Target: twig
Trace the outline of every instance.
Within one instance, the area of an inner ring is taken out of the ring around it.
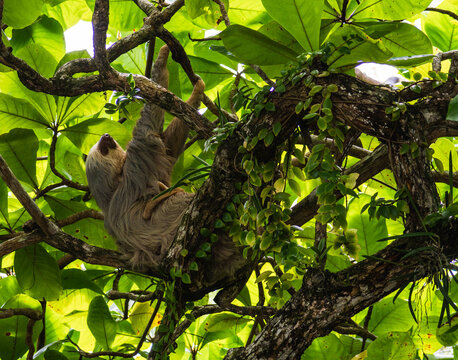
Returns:
[[[24,207],[27,212],[31,215],[33,219],[39,226],[43,231],[46,235],[52,236],[56,234],[61,231],[56,224],[49,220],[46,216],[39,208],[36,204],[30,197],[21,185],[10,169],[1,155],[0,156],[0,175],[10,189],[19,201]]]
[[[0,309],[0,319],[3,319],[8,318],[13,316],[17,316],[21,315],[26,317],[35,321],[41,320],[43,315],[40,311],[27,308],[15,308],[11,309]]]
[[[101,220],[105,220],[103,214],[97,211],[92,209],[88,209],[88,210],[73,214],[66,218],[61,220],[56,221],[56,223],[59,227],[63,227],[74,223],[83,219],[90,218]]]
[[[144,292],[146,293],[142,295],[140,294],[136,294],[132,292],[121,292],[113,290],[111,290],[106,293],[106,296],[111,300],[121,299],[125,299],[132,300],[138,302],[148,302],[153,300],[159,296],[156,292]]]
[[[61,185],[65,185],[82,191],[89,191],[88,187],[72,181],[68,179],[56,169],[55,164],[55,157],[57,138],[57,131],[54,131],[52,139],[50,146],[49,155],[49,163],[51,171],[58,177],[63,181],[57,184],[50,185],[46,189],[50,188],[50,186],[55,186],[54,188]],[[38,193],[42,196],[44,192],[44,189]]]
[[[432,11],[444,14],[449,16],[455,19],[456,20],[458,20],[458,15],[455,13],[451,11],[443,9],[437,8],[431,8],[429,7],[424,10],[428,11]]]
[[[456,54],[458,51],[458,50],[452,50],[450,51],[437,53],[433,58],[432,67],[435,72],[439,72],[441,69],[441,63],[442,61],[452,59],[454,54]]]
[[[149,16],[150,15],[156,11],[157,11],[156,7],[153,4],[153,3],[147,0],[133,0],[133,1],[145,14]]]
[[[226,27],[228,27],[231,25],[230,22],[227,12],[223,3],[221,0],[211,0],[214,2],[219,5],[222,17],[223,17]]]
[[[29,234],[19,233],[13,238],[0,243],[0,257],[4,256],[15,251],[28,246],[42,242],[44,238],[38,234]]]
[[[268,85],[273,87],[276,85],[258,65],[250,65],[251,68],[260,76],[262,80],[268,84]]]
[[[126,353],[110,351],[106,351],[94,352],[90,353],[83,350],[74,342],[68,337],[67,340],[71,343],[76,347],[79,354],[84,357],[89,358],[95,358],[101,356],[108,356],[126,358],[131,358],[135,356],[139,353],[148,333],[151,326],[157,314],[162,301],[162,294],[158,299],[154,310],[152,314],[136,348],[132,353]]]
[[[377,337],[366,329],[355,323],[356,322],[350,321],[352,322],[342,324],[335,327],[334,330],[335,331],[341,334],[352,334],[357,335],[363,338],[364,340],[368,338],[369,339],[373,340],[373,341],[377,339]]]

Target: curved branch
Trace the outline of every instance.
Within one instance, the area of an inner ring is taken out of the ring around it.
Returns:
[[[225,358],[227,360],[241,359],[246,360],[257,360],[273,358],[281,360],[300,358],[303,352],[312,342],[315,338],[325,336],[347,319],[401,287],[409,283],[414,276],[421,277],[432,275],[441,265],[437,263],[437,254],[419,253],[423,261],[418,262],[418,256],[402,257],[408,251],[424,246],[426,237],[416,237],[409,239],[398,239],[374,256],[381,261],[366,260],[336,273],[324,272],[317,269],[310,269],[304,279],[301,288],[271,320],[252,344],[244,348],[231,349]],[[439,235],[443,253],[449,262],[458,256],[458,245],[455,234],[458,230],[458,218],[450,222],[438,225],[433,231]]]
[[[426,11],[432,11],[444,14],[449,16],[455,19],[456,20],[458,20],[458,15],[455,13],[451,11],[443,9],[437,8],[433,8],[429,7],[424,10]]]
[[[33,219],[43,231],[46,234],[52,236],[60,232],[60,229],[51,221],[45,215],[36,204],[30,197],[21,185],[6,163],[2,156],[0,154],[0,177],[4,180],[6,184]]]

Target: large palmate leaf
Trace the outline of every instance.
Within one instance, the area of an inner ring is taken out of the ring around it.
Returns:
[[[110,14],[109,23],[109,27],[115,31],[133,31],[137,30],[141,28],[143,24],[143,19],[145,16],[144,12],[133,2],[129,0],[120,0],[116,1],[111,1],[109,5],[110,5],[109,14]],[[95,0],[86,0],[87,5],[93,10],[94,8]]]
[[[4,360],[19,359],[28,349],[26,343],[28,319],[24,316],[15,316],[10,318],[0,319],[0,358]],[[24,294],[18,294],[7,301],[3,306],[4,309],[11,309],[20,308],[29,309],[41,312],[42,308],[40,303],[36,300]],[[42,322],[37,322],[33,328],[32,341],[36,340],[42,328]]]
[[[431,42],[427,36],[424,33],[414,26],[406,23],[394,22],[387,22],[385,23],[378,23],[367,26],[364,31],[373,39],[381,39],[385,48],[393,53],[393,57],[413,56],[415,55],[432,54],[432,47]]]
[[[10,27],[18,29],[26,27],[34,22],[41,13],[41,9],[43,5],[44,1],[42,0],[5,0],[3,10],[3,17],[2,22]]]
[[[452,20],[449,15],[431,11],[427,13],[422,24],[425,31],[431,40],[434,46],[438,47],[442,51],[449,51],[458,49],[458,20]],[[441,3],[440,8],[451,11],[456,13],[458,6],[458,0],[448,0]]]
[[[38,140],[35,134],[32,130],[22,129],[13,129],[8,134],[0,135],[0,153],[18,179],[36,189],[38,185],[36,174],[36,159],[38,147]]]
[[[110,313],[107,305],[104,300],[102,296],[96,296],[91,302],[89,308],[87,320],[87,324],[91,332],[98,342],[104,349],[108,350],[113,342],[116,335],[117,329],[117,324],[113,319]]]
[[[291,49],[297,53],[302,53],[304,50],[296,39],[281,25],[276,21],[270,21],[257,30],[258,32],[283,45]]]
[[[243,24],[247,26],[266,23],[270,18],[268,14],[265,11],[261,0],[252,0],[248,1],[244,0],[230,0],[229,17],[233,23]]]
[[[14,265],[18,282],[25,293],[37,299],[57,300],[62,289],[59,268],[55,259],[40,245],[36,244],[21,249],[17,251],[15,256]]]
[[[87,154],[94,144],[97,143],[100,138],[103,134],[108,133],[117,140],[121,146],[125,146],[131,137],[131,135],[124,126],[114,121],[102,118],[95,119],[91,119],[83,121],[78,124],[62,130],[62,134],[70,139],[82,152]]]
[[[90,93],[72,97],[57,97],[56,100],[57,109],[56,109],[58,116],[56,121],[60,124],[65,124],[72,120],[100,112],[103,108],[106,102],[106,94],[102,93]]]
[[[36,44],[40,45],[51,54],[55,59],[59,59],[63,57],[65,53],[65,42],[62,28],[58,21],[44,16],[38,21],[24,29],[13,30],[13,35],[11,40],[11,44],[15,50],[17,50],[29,44]]]
[[[312,1],[306,0],[285,0],[281,1],[275,0],[262,0],[264,6],[269,14],[273,18],[287,30],[302,46],[307,51],[311,51],[318,50],[319,46],[319,38],[323,5],[324,0],[316,0]]]
[[[57,61],[42,45],[31,43],[15,51],[15,55],[16,55],[24,60],[35,70],[45,77],[51,77],[54,73],[57,65]]]
[[[354,26],[345,26],[337,28],[328,38],[327,42],[332,44],[332,49],[329,55],[328,64],[332,67],[337,68],[356,64],[360,62],[383,62],[392,56],[392,52],[385,47],[381,39],[372,39],[360,29]]]
[[[409,310],[407,301],[400,299],[396,300],[393,304],[392,298],[387,298],[375,304],[373,310],[370,321],[367,329],[377,336],[379,336],[393,329],[400,331],[408,331],[415,323],[415,322]]]
[[[385,219],[381,217],[380,219],[369,219],[369,216],[367,212],[361,213],[361,209],[370,199],[369,195],[360,194],[359,198],[355,198],[349,203],[347,216],[348,228],[353,228],[358,230],[357,234],[358,242],[361,247],[360,255],[373,255],[378,251],[385,247],[385,243],[376,241],[387,236],[388,233]]]
[[[407,360],[411,360],[416,359],[416,348],[410,335],[408,332],[389,332],[379,337],[372,343],[368,346],[367,353],[367,358],[373,360],[396,360],[400,359]]]
[[[362,0],[358,2],[361,4],[356,9],[354,15],[356,19],[367,18],[373,18],[389,20],[401,20],[413,17],[415,15],[426,9],[431,2],[431,0],[405,0],[401,1],[397,0]]]
[[[348,354],[346,352],[344,347],[342,343],[336,335],[330,334],[328,336],[316,339],[312,342],[311,346],[306,350],[300,360],[342,360],[347,359]],[[323,351],[324,348],[327,351]]]
[[[55,121],[56,113],[56,107],[55,98],[51,95],[31,91],[24,86],[19,80],[16,72],[12,72],[8,73],[0,73],[0,92],[18,98],[25,100],[33,106],[43,119],[44,123],[50,124]],[[24,126],[16,126],[19,127],[26,127]]]
[[[87,5],[85,0],[66,0],[60,2],[57,4],[46,4],[43,8],[43,12],[48,16],[55,19],[60,23],[64,30],[66,30],[76,24],[81,20],[90,21],[92,17],[92,13]]]
[[[276,42],[256,31],[240,25],[232,25],[219,34],[220,35],[226,48],[235,55],[243,62],[247,64],[268,65],[283,64],[289,61],[295,60],[298,54],[292,50]]]
[[[11,130],[17,128],[26,128],[30,129],[37,128],[45,128],[49,125],[47,122],[37,110],[25,100],[19,99],[3,93],[0,93],[0,134],[9,132]]]

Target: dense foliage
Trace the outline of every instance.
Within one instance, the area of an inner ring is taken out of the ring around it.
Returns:
[[[429,8],[431,0],[177,0],[173,2],[139,0],[0,0],[0,177],[0,360],[41,359],[51,360],[144,358],[197,359],[431,359],[443,345],[458,354],[456,259],[458,255],[457,233],[458,137],[458,0],[446,0]],[[162,265],[141,274],[130,269],[103,226],[103,217],[90,195],[85,174],[84,157],[102,134],[109,133],[125,148],[144,102],[149,100],[182,119],[193,129],[185,152],[173,170],[174,184],[197,194]],[[222,231],[231,236],[249,262],[232,277],[211,283],[202,271],[212,246]],[[84,50],[66,53],[64,32],[82,20],[94,23],[94,56]],[[155,54],[165,41],[171,50],[169,92],[140,75],[148,73]],[[397,66],[401,80],[394,85],[377,83],[354,70],[363,61]],[[188,97],[199,75],[206,84],[205,112],[197,113],[179,99]]]

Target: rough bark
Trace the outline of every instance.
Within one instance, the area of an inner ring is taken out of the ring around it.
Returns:
[[[304,277],[302,287],[271,320],[252,344],[244,348],[230,350],[225,359],[230,360],[275,360],[298,359],[315,338],[324,336],[330,333],[337,325],[401,287],[409,283],[414,277],[418,278],[430,275],[436,271],[440,265],[437,261],[437,254],[425,253],[401,259],[408,251],[422,246],[426,238],[412,238],[408,240],[402,239],[396,241],[379,252],[375,256],[385,261],[366,260],[337,273],[324,272],[317,269],[310,270]],[[440,236],[442,246],[446,255],[446,260],[450,261],[458,256],[458,245],[456,241],[456,234],[458,230],[458,221],[455,220],[441,224],[433,230]]]

